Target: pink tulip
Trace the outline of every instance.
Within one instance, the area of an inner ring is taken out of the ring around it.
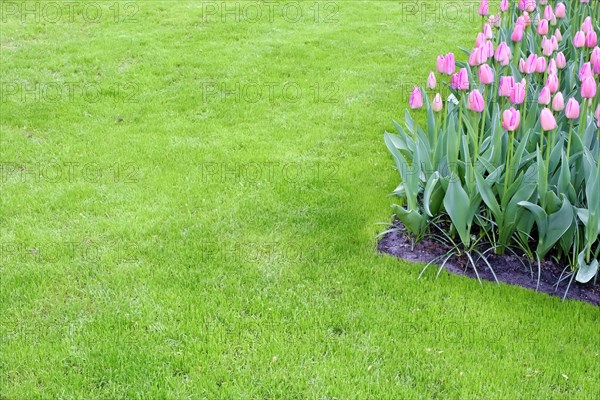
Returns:
[[[515,26],[511,36],[511,40],[514,42],[519,42],[523,39],[524,33],[524,25],[519,24],[515,25]]]
[[[590,30],[586,35],[585,43],[586,47],[590,48],[594,48],[597,45],[598,41],[596,32],[594,30]]]
[[[585,46],[585,39],[586,41],[585,33],[582,31],[578,31],[575,35],[573,39],[573,43],[576,48],[580,48]]]
[[[443,108],[443,102],[440,93],[437,93],[434,98],[432,104],[432,110],[435,112],[440,112]]]
[[[556,57],[556,64],[559,69],[564,69],[566,66],[566,59],[563,53],[564,52],[559,52]]]
[[[548,20],[544,19],[541,19],[538,25],[537,32],[540,35],[547,35],[548,33],[549,28],[548,27]]]
[[[554,97],[553,101],[552,102],[552,109],[557,112],[559,112],[563,110],[565,106],[564,104],[564,100],[563,96],[561,92],[558,92]]]
[[[469,56],[468,60],[468,64],[471,66],[476,66],[480,64],[481,55],[481,51],[480,47],[475,47],[472,51]]]
[[[543,18],[549,21],[555,19],[555,15],[554,13],[551,5],[547,5],[544,10],[543,14]]]
[[[547,37],[543,37],[542,44],[542,52],[544,56],[548,56],[548,57],[552,55],[554,51],[554,47],[551,40],[546,38]]]
[[[540,118],[540,119],[542,130],[546,131],[550,131],[551,130],[556,129],[557,125],[554,115],[553,115],[551,110],[547,108],[545,108],[541,111]]]
[[[489,41],[489,40],[485,43],[486,53],[487,58],[490,58],[494,56],[494,49],[492,41]]]
[[[555,31],[554,35],[556,38],[557,42],[562,42],[563,36],[562,38],[562,34],[560,30],[560,29],[557,28]]]
[[[597,123],[597,127],[600,128],[600,104],[599,104],[595,112],[595,115]]]
[[[455,58],[453,53],[449,53],[445,56],[444,61],[444,70],[443,72],[448,75],[454,74],[455,70]]]
[[[565,5],[561,2],[560,2],[556,4],[555,9],[555,14],[558,19],[562,19],[566,17],[566,9]]]
[[[584,78],[593,76],[593,74],[591,62],[588,62],[583,64],[579,72],[578,77],[581,82]]]
[[[484,34],[485,33],[479,32],[477,35],[475,43],[475,47],[478,47],[482,45],[486,40],[486,38]]]
[[[422,108],[423,104],[423,99],[421,89],[418,87],[414,87],[414,88],[411,93],[409,101],[409,105],[411,109],[418,109]]]
[[[581,86],[581,96],[586,99],[591,99],[595,96],[597,91],[596,82],[593,76],[589,76],[583,79]]]
[[[543,87],[540,93],[538,98],[538,102],[539,104],[546,105],[550,104],[551,99],[551,95],[550,91],[547,87]]]
[[[428,77],[427,82],[427,88],[430,89],[435,89],[437,84],[436,78],[434,73],[431,71]]]
[[[488,0],[481,0],[479,7],[478,14],[481,16],[487,16],[489,13],[489,7]]]
[[[436,69],[438,73],[444,73],[444,57],[443,55],[439,55],[437,58],[436,63]]]
[[[518,68],[521,73],[524,73],[525,69],[525,60],[521,58],[519,61],[519,63]]]
[[[468,77],[468,72],[466,68],[461,68],[458,73],[453,75],[451,81],[451,87],[457,90],[468,90],[470,86],[469,80]]]
[[[501,26],[501,16],[499,12],[498,14],[494,15],[490,15],[488,19],[488,25],[490,25],[492,27],[500,28]]]
[[[503,112],[503,119],[502,124],[503,128],[508,131],[513,132],[517,130],[519,126],[520,122],[520,112],[513,107]]]
[[[485,104],[484,99],[482,95],[477,88],[469,94],[468,99],[468,109],[476,112],[480,113],[484,110]]]
[[[549,89],[552,94],[553,94],[557,92],[559,87],[559,83],[558,76],[554,74],[549,74],[545,84]]]
[[[559,43],[555,35],[552,35],[550,39],[550,43],[551,41],[553,51],[557,51],[559,47]]]
[[[551,59],[548,65],[548,73],[551,74],[557,75],[558,74],[558,70],[556,62],[554,59]]]
[[[515,83],[513,87],[512,88],[510,95],[510,99],[511,103],[515,104],[515,105],[523,103],[525,99],[526,95],[526,85],[523,81],[519,83]]]
[[[502,76],[500,78],[498,94],[501,97],[508,97],[511,95],[512,89],[515,84],[514,77],[512,76]]]
[[[524,25],[527,27],[531,25],[531,19],[528,13],[526,12],[524,12],[522,16]]]
[[[507,46],[506,42],[502,42],[498,47],[496,50],[494,57],[495,59],[500,65],[505,66],[509,64],[512,54],[511,56],[511,51],[509,47]]]
[[[518,6],[519,10],[524,11],[532,12],[535,10],[536,6],[536,1],[534,0],[519,0]]]
[[[581,30],[586,34],[593,30],[593,26],[591,17],[589,16],[587,17],[586,17],[581,27]]]
[[[544,73],[546,69],[547,65],[547,62],[545,57],[538,57],[536,61],[536,72],[539,73]]]
[[[590,60],[594,74],[600,74],[600,47],[595,47],[591,54]]]
[[[480,67],[479,72],[479,79],[482,84],[490,84],[494,82],[494,73],[490,66],[488,64],[484,64]]]
[[[493,34],[492,29],[489,23],[486,23],[483,28],[483,34],[486,39],[491,39],[493,38]]]
[[[573,98],[570,98],[567,103],[565,110],[565,114],[566,118],[571,119],[575,119],[579,118],[580,110],[580,106],[577,100]]]
[[[505,12],[508,11],[509,7],[509,3],[508,0],[502,0],[500,6],[500,10],[501,12]]]
[[[527,74],[530,74],[536,71],[537,59],[537,58],[536,54],[530,54],[525,63],[523,67],[523,72]]]

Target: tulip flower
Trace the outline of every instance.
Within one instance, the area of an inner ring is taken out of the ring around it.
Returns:
[[[494,73],[490,66],[488,64],[484,64],[480,67],[479,72],[479,79],[482,84],[490,84],[494,82]]]
[[[418,87],[414,87],[414,88],[411,93],[409,101],[409,105],[411,109],[418,109],[422,108],[423,104],[423,99],[421,89]]]
[[[554,97],[552,103],[552,108],[555,112],[559,112],[563,110],[565,106],[564,104],[564,100],[563,96],[561,92],[558,92]]]
[[[489,23],[486,23],[483,28],[483,34],[486,39],[491,39],[493,38],[493,34],[491,26]]]
[[[517,130],[519,126],[520,122],[520,112],[513,107],[504,111],[503,114],[502,127],[508,131],[513,132]]]
[[[566,59],[563,53],[564,52],[559,52],[556,56],[556,64],[559,69],[564,69],[566,66]]]
[[[488,24],[492,27],[500,28],[501,26],[501,17],[499,12],[498,14],[494,15],[490,15],[488,19]]]
[[[544,73],[546,69],[547,65],[547,62],[545,57],[538,57],[536,61],[536,67],[535,71],[538,73]]]
[[[544,56],[548,56],[548,57],[552,55],[554,51],[554,47],[551,40],[550,40],[545,37],[544,37],[542,41],[542,53]]]
[[[537,58],[536,54],[530,54],[525,63],[523,67],[523,72],[527,74],[530,74],[536,71],[537,59]]]
[[[538,98],[538,102],[539,104],[546,105],[550,104],[551,99],[551,95],[550,91],[547,87],[543,87],[540,93]]]
[[[598,43],[597,36],[596,32],[594,30],[590,30],[586,35],[585,43],[586,47],[590,48],[594,48],[597,44]]]
[[[427,84],[427,88],[430,89],[435,89],[437,84],[436,78],[434,73],[431,71],[428,77]]]
[[[477,35],[475,43],[475,47],[478,47],[482,45],[486,40],[486,38],[484,34],[485,33],[479,32]]]
[[[497,62],[501,65],[504,66],[508,65],[512,56],[511,51],[506,42],[502,42],[498,47],[496,50],[494,57]]]
[[[552,35],[550,39],[550,43],[551,41],[553,51],[557,51],[559,47],[559,43],[555,35]]]
[[[587,16],[584,21],[581,27],[581,31],[582,31],[586,34],[593,30],[593,26],[591,17],[589,16]]]
[[[508,97],[511,95],[512,89],[515,84],[514,77],[512,76],[502,76],[500,78],[498,94],[501,97]]]
[[[509,3],[508,0],[502,0],[500,6],[500,11],[504,13],[504,12],[508,11],[509,7]]]
[[[597,123],[598,128],[600,128],[600,104],[599,104],[595,112],[595,115]]]
[[[591,99],[595,96],[597,91],[596,82],[593,76],[589,76],[583,79],[581,86],[581,96],[586,99]]]
[[[562,38],[563,39],[561,31],[557,28],[555,31],[554,35],[556,38],[557,42],[562,42]]]
[[[549,74],[545,84],[550,90],[552,94],[556,93],[559,87],[559,83],[557,75],[551,74]]]
[[[538,25],[537,29],[537,33],[540,35],[547,35],[548,33],[549,28],[548,27],[548,20],[544,19],[541,19]]]
[[[555,15],[554,13],[551,5],[547,5],[544,10],[543,14],[543,18],[549,21],[555,19]]]
[[[481,0],[478,11],[478,14],[481,16],[487,16],[489,13],[489,5],[488,0]]]
[[[436,63],[436,69],[438,73],[444,73],[444,57],[443,55],[439,55],[437,58]]]
[[[576,48],[580,48],[585,46],[586,36],[585,38],[585,33],[582,31],[578,31],[575,35],[573,39],[573,44]]]
[[[453,75],[451,81],[451,87],[457,90],[468,90],[470,85],[468,77],[468,73],[466,68],[461,68],[459,72]]]
[[[523,103],[525,99],[526,95],[526,84],[525,82],[521,82],[519,83],[515,83],[513,87],[512,88],[510,95],[510,99],[511,103],[515,104],[515,105]]]
[[[455,71],[455,58],[453,53],[448,53],[444,59],[444,73],[448,75],[452,75]]]
[[[566,16],[566,9],[565,5],[561,2],[560,2],[556,4],[555,9],[555,14],[556,18],[561,19],[565,18]]]
[[[573,98],[570,98],[567,103],[565,110],[565,114],[566,118],[571,119],[575,119],[579,118],[580,110],[580,106],[577,100]]]
[[[536,1],[534,0],[519,0],[518,6],[519,10],[523,11],[532,12],[536,9]]]
[[[554,59],[551,59],[548,65],[548,73],[551,74],[557,75],[558,74],[558,70],[556,62]]]
[[[593,74],[591,62],[588,62],[583,64],[579,72],[578,77],[580,81],[582,81],[587,77],[593,76]]]
[[[480,113],[484,110],[485,106],[484,98],[478,89],[475,89],[469,94],[468,99],[468,109],[478,113]]]
[[[593,50],[590,58],[592,67],[594,74],[600,74],[600,47],[595,47],[595,49]]]
[[[551,130],[556,129],[557,125],[554,115],[553,115],[551,110],[547,108],[545,108],[541,111],[540,118],[540,119],[542,130],[546,131],[550,131]]]
[[[440,93],[437,93],[434,98],[433,102],[432,103],[432,110],[435,112],[440,112],[443,108],[443,102]]]
[[[523,39],[524,33],[524,25],[520,24],[516,24],[514,28],[511,36],[511,40],[514,42],[519,42]]]

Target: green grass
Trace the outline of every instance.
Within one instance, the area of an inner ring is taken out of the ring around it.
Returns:
[[[0,203],[1,228],[0,399],[232,398],[247,399],[573,398],[588,399],[600,394],[599,308],[521,289],[442,274],[441,279],[416,279],[422,267],[375,253],[376,236],[391,219],[389,194],[399,180],[381,137],[393,118],[401,119],[412,83],[424,81],[438,54],[470,46],[480,23],[464,13],[456,22],[403,14],[403,2],[355,1],[323,2],[317,19],[313,2],[302,2],[303,20],[295,23],[277,13],[256,22],[221,20],[220,2],[168,1],[121,2],[121,19],[136,6],[135,22],[114,21],[114,4],[106,1],[98,24],[64,16],[58,22],[22,20],[5,12],[0,28],[1,132],[2,177]],[[276,89],[255,102],[248,96],[221,95],[237,86],[251,94],[253,84]],[[280,91],[285,84],[300,91],[295,102]],[[42,91],[51,83],[63,89],[58,98]],[[66,93],[68,86],[86,89],[87,96]],[[205,18],[208,4],[218,7],[215,15]]]

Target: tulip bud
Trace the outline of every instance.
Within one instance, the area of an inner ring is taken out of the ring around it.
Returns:
[[[552,94],[556,93],[557,92],[559,87],[559,83],[557,75],[551,74],[549,74],[545,84],[549,89]]]
[[[593,76],[593,74],[591,62],[588,62],[583,64],[579,72],[578,77],[581,82],[585,78],[591,76]]]
[[[538,73],[544,73],[546,69],[547,65],[547,62],[545,57],[538,57],[536,61],[536,67],[535,71]]]
[[[524,33],[524,25],[518,24],[516,24],[514,28],[511,36],[511,40],[514,42],[519,42],[523,39]]]
[[[432,110],[435,112],[440,112],[443,108],[443,102],[440,93],[437,93],[434,98],[433,102],[432,103]]]
[[[486,23],[483,28],[483,34],[486,39],[491,39],[493,38],[493,34],[492,29],[489,23]]]
[[[597,44],[598,43],[597,39],[597,35],[595,31],[594,30],[590,30],[586,35],[585,43],[586,47],[590,48],[594,48]]]
[[[591,17],[589,16],[587,16],[584,21],[581,27],[581,30],[586,34],[592,30],[593,30],[593,26]]]
[[[556,57],[556,63],[558,68],[560,69],[564,69],[566,66],[566,59],[563,53],[564,52],[559,52]]]
[[[501,97],[508,97],[511,95],[512,89],[515,84],[514,77],[512,76],[502,76],[500,78],[498,94]]]
[[[509,3],[508,0],[502,0],[500,6],[500,11],[504,13],[504,12],[508,11],[509,7]]]
[[[443,55],[439,55],[437,58],[436,65],[436,69],[438,73],[444,73],[444,57]]]
[[[579,118],[580,110],[580,106],[577,100],[573,98],[570,98],[567,103],[565,110],[565,114],[566,118],[571,119],[575,119]]]
[[[551,74],[557,75],[558,73],[558,69],[556,63],[557,62],[553,59],[551,59],[548,65],[548,73]]]
[[[551,96],[550,90],[546,87],[543,87],[539,95],[538,99],[538,103],[543,105],[547,105],[550,104]]]
[[[565,5],[561,2],[560,2],[556,4],[555,9],[555,14],[558,19],[564,19],[566,16],[566,9]]]
[[[409,101],[409,105],[411,109],[418,109],[422,108],[423,104],[423,99],[421,89],[418,87],[414,87],[414,88],[411,93]]]
[[[530,54],[530,55],[527,59],[523,67],[523,72],[527,74],[530,74],[536,71],[537,61],[537,56],[534,54]]]
[[[552,9],[552,7],[553,6],[549,5],[545,7],[543,14],[544,19],[545,19],[549,21],[555,18],[555,15]]]
[[[484,100],[482,95],[477,88],[469,94],[468,99],[468,109],[474,111],[478,113],[480,113],[484,110],[485,106]]]
[[[544,35],[548,34],[549,27],[548,20],[544,19],[541,19],[538,25],[537,32],[540,35]]]
[[[557,28],[555,31],[554,36],[555,36],[557,41],[560,42],[562,42],[563,37],[562,36],[562,32],[561,34],[560,29]]]
[[[510,100],[513,104],[518,105],[516,104],[521,104],[524,102],[526,95],[526,84],[522,82],[520,83],[515,83],[513,87],[512,88],[510,95]]]
[[[540,119],[542,130],[546,131],[550,131],[551,130],[556,129],[557,125],[554,115],[553,115],[551,110],[547,108],[545,108],[541,111],[540,118]]]
[[[500,43],[500,44],[496,50],[494,57],[497,62],[501,65],[504,66],[508,65],[512,56],[510,48],[507,46],[506,42],[505,42]]]
[[[552,108],[555,112],[559,112],[563,110],[564,108],[564,100],[563,96],[561,92],[558,92],[554,97],[553,101],[552,102]]]
[[[588,99],[592,99],[596,95],[597,89],[595,80],[593,76],[589,76],[584,78],[582,82],[581,89],[581,96],[584,98]]]
[[[487,16],[489,13],[489,7],[488,0],[481,0],[480,5],[478,10],[478,14],[481,16]]]
[[[576,48],[580,48],[585,46],[586,36],[585,38],[585,33],[582,31],[578,31],[575,35],[573,39],[573,43]]]
[[[513,107],[503,112],[503,119],[502,124],[503,128],[508,131],[513,132],[517,130],[519,126],[520,122],[520,112]]]
[[[435,75],[432,70],[428,77],[427,84],[427,88],[430,89],[435,89],[437,84]]]
[[[484,64],[480,67],[479,72],[479,79],[482,84],[490,84],[494,82],[494,73],[490,66],[488,64]]]

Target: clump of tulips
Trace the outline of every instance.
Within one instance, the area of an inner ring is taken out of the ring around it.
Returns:
[[[417,240],[430,233],[450,245],[450,253],[431,262],[446,260],[456,252],[466,254],[477,274],[476,258],[486,263],[493,273],[493,268],[487,261],[486,254],[522,251],[538,264],[538,284],[542,259],[550,257],[560,260],[566,267],[561,280],[588,282],[597,277],[600,257],[600,52],[597,35],[600,30],[600,0],[587,0],[501,0],[498,14],[490,15],[488,1],[482,0],[479,9],[483,27],[463,63],[452,53],[438,56],[435,71],[430,73],[425,88],[415,87],[410,96],[409,105],[419,120],[426,119],[423,129],[406,110],[404,127],[394,121],[398,134],[385,133],[385,140],[401,176],[401,183],[394,192],[403,201],[395,207],[396,215]],[[449,96],[440,94],[444,88]]]

